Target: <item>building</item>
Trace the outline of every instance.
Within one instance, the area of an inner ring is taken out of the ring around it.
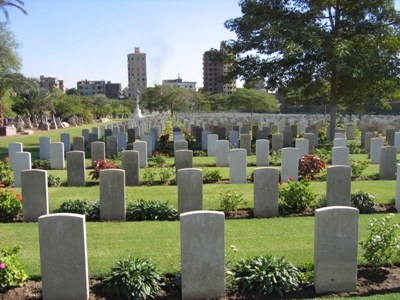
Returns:
[[[209,92],[212,94],[223,93],[221,94],[227,95],[232,94],[236,89],[236,80],[232,80],[231,82],[227,83],[223,83],[221,78],[228,72],[230,65],[219,62],[213,62],[211,55],[213,51],[223,52],[225,47],[225,43],[221,41],[220,50],[211,49],[203,54],[203,92]]]
[[[57,88],[63,91],[64,93],[64,84],[63,80],[60,80],[55,77],[45,77],[44,75],[40,75],[40,79],[39,84],[41,88],[44,88],[50,91],[50,92],[55,88]]]
[[[86,96],[92,96],[96,94],[104,94],[107,98],[112,99],[118,99],[120,98],[121,88],[121,84],[119,83],[112,83],[108,80],[107,82],[103,80],[97,81],[82,80],[78,82],[77,83],[77,89],[80,93],[81,95]]]
[[[128,75],[128,79],[129,97],[135,97],[137,88],[142,93],[147,87],[147,80],[146,57],[146,53],[141,53],[139,47],[135,47],[135,52],[127,55]]]
[[[195,90],[196,90],[196,82],[183,81],[178,74],[178,79],[172,79],[162,80],[162,84],[165,85],[175,86],[186,89]]]

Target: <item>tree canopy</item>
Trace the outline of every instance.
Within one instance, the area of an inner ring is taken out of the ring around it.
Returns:
[[[368,0],[362,1],[338,0],[243,0],[239,2],[243,16],[231,19],[225,22],[226,27],[237,34],[237,39],[231,41],[227,44],[237,56],[228,77],[239,77],[246,81],[264,77],[268,90],[277,90],[285,94],[290,93],[292,99],[303,101],[318,98],[329,98],[331,124],[330,131],[332,139],[336,123],[337,105],[343,104],[354,109],[359,109],[367,103],[388,105],[388,100],[399,98],[399,83],[400,17],[394,6],[394,0]]]
[[[240,88],[228,96],[228,107],[236,109],[243,109],[249,111],[252,115],[254,111],[255,112],[279,112],[279,108],[278,103],[274,95],[272,95],[264,91],[254,89],[250,89]]]
[[[27,12],[24,8],[23,9],[24,3],[22,0],[0,0],[0,10],[2,10],[8,22],[10,20],[8,11],[6,7],[8,6],[17,8],[18,9],[24,13],[26,16]]]

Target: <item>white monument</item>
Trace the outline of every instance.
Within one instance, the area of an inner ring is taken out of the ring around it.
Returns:
[[[145,116],[143,116],[139,107],[139,91],[140,90],[136,89],[136,107],[134,112],[135,113],[131,115],[131,118],[142,118]]]

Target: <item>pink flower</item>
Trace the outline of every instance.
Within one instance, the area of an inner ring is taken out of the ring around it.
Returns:
[[[5,269],[6,266],[5,263],[1,263],[0,265],[0,269]]]
[[[3,187],[6,186],[2,183],[0,183],[0,187]]]

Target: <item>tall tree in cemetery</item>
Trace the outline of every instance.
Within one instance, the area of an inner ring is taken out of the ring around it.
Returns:
[[[332,139],[336,123],[336,117],[339,103],[358,110],[365,104],[376,104],[387,107],[389,101],[399,99],[399,81],[400,17],[394,6],[394,0],[366,0],[362,1],[346,0],[241,0],[239,4],[244,15],[226,21],[224,26],[237,34],[237,39],[229,41],[228,45],[237,57],[229,74],[230,78],[238,76],[246,81],[256,78],[265,78],[268,90],[274,89],[305,102],[310,99],[325,98],[329,99],[330,115],[330,135]]]
[[[0,8],[3,12],[6,17],[7,21],[9,21],[10,20],[9,15],[7,8],[8,7],[14,7],[18,9],[24,13],[26,15],[27,15],[27,11],[23,8],[24,4],[24,2],[20,0],[0,0]]]

